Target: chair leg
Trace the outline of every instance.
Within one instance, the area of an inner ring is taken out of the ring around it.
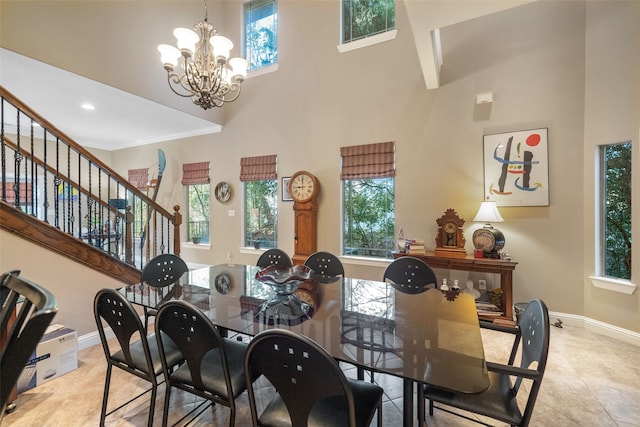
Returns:
[[[103,399],[100,420],[100,427],[104,427],[105,424],[106,414],[110,384],[110,380],[112,368],[112,365],[108,362],[105,380],[105,384],[103,394]]]
[[[151,427],[153,426],[153,422],[155,410],[155,405],[157,390],[157,385],[154,381],[154,383],[152,383],[151,395],[151,399],[149,407],[148,426]]]
[[[168,422],[168,416],[170,400],[170,393],[171,387],[168,381],[165,381],[165,389],[166,387],[165,397],[164,401],[163,408],[162,427],[166,427]]]
[[[148,328],[149,316],[147,307],[146,306],[144,307],[143,308],[145,320],[145,332],[146,330],[148,334]]]
[[[424,386],[418,382],[417,388],[418,386],[417,401],[417,412],[418,418],[420,425],[424,424],[426,420],[425,413],[425,405]]]
[[[230,408],[229,427],[234,427],[235,425],[235,409],[232,403],[232,405]],[[212,403],[214,403],[213,401]]]
[[[377,419],[378,423],[378,426],[381,427],[383,426],[382,406],[382,397],[381,397],[379,402],[377,411],[378,413]]]

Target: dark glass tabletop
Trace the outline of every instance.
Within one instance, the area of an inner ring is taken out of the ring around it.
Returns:
[[[264,309],[277,294],[268,284],[255,280],[260,267],[234,264],[224,264],[190,271],[183,276],[180,285],[159,289],[136,285],[120,289],[132,303],[154,307],[171,298],[179,298],[193,303],[207,314],[214,324],[222,328],[252,336],[266,329],[277,327],[289,329],[315,340],[335,358],[368,369],[465,393],[483,392],[489,385],[479,324],[473,297],[465,293],[453,294],[431,289],[419,294],[406,294],[389,283],[353,278],[312,277],[295,290],[294,297],[301,311]]]
[[[301,285],[293,294],[310,308],[298,318],[280,317],[271,313],[260,312],[261,305],[277,295],[271,287],[254,279],[260,267],[234,264],[225,264],[190,271],[183,277],[181,286],[156,289],[138,285],[122,288],[122,292],[135,304],[156,307],[167,299],[177,298],[189,301],[208,314],[214,324],[231,331],[254,335],[265,329],[280,327],[294,330],[315,340],[335,358],[371,369],[463,392],[479,392],[487,388],[488,384],[481,336],[473,298],[463,292],[450,302],[444,293],[434,289],[418,294],[407,294],[397,290],[389,283],[352,278],[309,280]]]

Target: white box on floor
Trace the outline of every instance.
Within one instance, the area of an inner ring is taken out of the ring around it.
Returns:
[[[18,381],[18,392],[22,392],[47,382],[71,371],[77,369],[78,365],[77,344],[77,331],[58,325],[52,325],[47,331],[39,343],[35,352],[22,373]]]

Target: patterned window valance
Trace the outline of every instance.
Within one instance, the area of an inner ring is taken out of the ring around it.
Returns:
[[[183,164],[183,170],[182,185],[189,185],[206,184],[210,183],[210,179],[209,175],[210,169],[210,161],[205,161],[207,162],[189,163]]]
[[[147,185],[149,180],[148,173],[148,168],[141,168],[139,169],[132,169],[128,170],[128,181],[138,189],[143,191],[147,189]]]
[[[395,142],[380,143],[342,147],[340,148],[342,162],[341,173],[341,180],[381,178],[395,176]]]
[[[241,159],[241,166],[240,181],[249,181],[270,180],[277,179],[277,155],[265,155],[267,156],[246,157]]]

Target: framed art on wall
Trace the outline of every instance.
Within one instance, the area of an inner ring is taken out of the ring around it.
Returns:
[[[282,201],[293,201],[293,199],[288,190],[289,184],[291,177],[283,177],[281,182],[282,186]]]
[[[484,135],[483,140],[484,168],[484,200],[494,200],[498,206],[549,206],[548,151],[547,128],[536,129],[489,135]]]

